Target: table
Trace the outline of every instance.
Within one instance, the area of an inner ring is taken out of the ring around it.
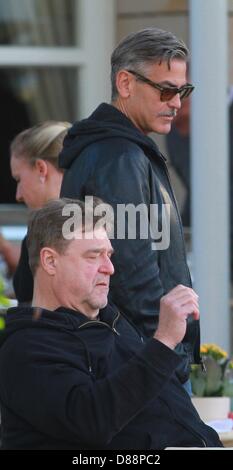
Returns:
[[[224,447],[229,448],[233,448],[233,431],[228,431],[230,432],[220,433],[219,434],[220,439],[224,446]]]

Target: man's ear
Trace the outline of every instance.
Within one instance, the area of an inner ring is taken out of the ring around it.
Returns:
[[[57,263],[58,253],[53,249],[49,247],[45,247],[41,249],[40,256],[41,265],[45,272],[46,271],[49,275],[53,276],[56,272]]]
[[[132,88],[134,81],[133,82],[134,78],[127,70],[121,70],[117,73],[116,80],[116,85],[118,92],[119,95],[123,98],[127,98],[130,96]]]
[[[48,166],[46,161],[42,159],[38,158],[35,163],[35,167],[38,173],[41,183],[44,183],[46,179],[48,171]]]

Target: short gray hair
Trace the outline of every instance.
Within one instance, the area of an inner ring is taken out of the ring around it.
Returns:
[[[130,34],[124,38],[120,42],[113,52],[111,58],[111,72],[112,94],[112,100],[116,99],[118,92],[116,86],[116,76],[119,71],[125,69],[131,69],[142,73],[146,66],[167,61],[168,66],[170,69],[170,63],[172,59],[179,59],[188,62],[189,58],[189,50],[183,41],[179,39],[172,33],[156,28],[148,28]]]

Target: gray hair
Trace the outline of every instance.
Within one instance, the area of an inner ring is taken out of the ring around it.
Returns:
[[[111,72],[112,94],[112,101],[114,101],[118,95],[118,92],[116,86],[116,76],[119,71],[125,69],[132,69],[137,72],[142,73],[149,66],[156,63],[160,63],[163,61],[167,61],[168,67],[170,70],[170,63],[172,59],[179,59],[188,62],[189,58],[189,50],[183,41],[179,39],[172,33],[156,28],[148,28],[130,34],[124,38],[120,42],[113,52],[111,58]]]

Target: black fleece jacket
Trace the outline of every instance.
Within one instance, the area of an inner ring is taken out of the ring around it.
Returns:
[[[29,307],[10,309],[7,315],[6,328],[1,335],[0,360],[0,399],[1,405],[3,449],[159,449],[169,446],[221,446],[217,434],[202,422],[194,408],[189,397],[176,377],[174,371],[180,361],[179,356],[154,338],[145,343],[142,337],[114,307],[108,306],[100,312],[99,320],[91,321],[81,313],[61,307],[54,311],[34,309]]]
[[[113,258],[115,273],[111,280],[110,289],[111,299],[146,336],[152,336],[158,321],[160,298],[178,284],[192,286],[186,259],[181,220],[170,182],[165,160],[154,141],[140,132],[127,117],[111,105],[102,103],[89,118],[73,125],[64,141],[64,147],[60,157],[60,166],[66,169],[62,185],[61,196],[82,199],[87,195],[96,195],[114,207],[116,223],[118,204],[144,204],[150,221],[154,218],[160,231],[162,224],[162,205],[167,204],[170,208],[170,242],[167,248],[152,250],[152,244],[156,239],[155,234],[149,233],[146,239],[140,238],[139,225],[137,227],[136,239],[123,239],[116,238],[111,240],[115,251]],[[200,362],[199,349],[199,322],[189,317],[186,335],[181,345],[177,346],[177,351],[183,359],[179,372],[180,381],[184,382],[189,376],[189,362]],[[158,211],[154,210],[154,203]]]

